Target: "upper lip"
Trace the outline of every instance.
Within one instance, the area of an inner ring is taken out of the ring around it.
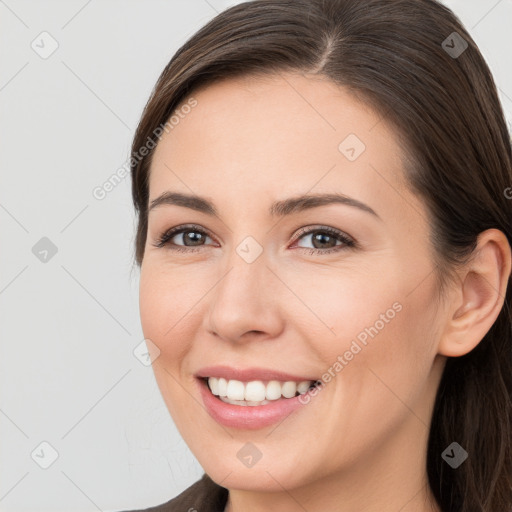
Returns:
[[[238,380],[243,382],[247,382],[256,380],[260,380],[264,381],[269,380],[302,382],[303,381],[317,381],[316,377],[311,378],[308,376],[300,376],[294,375],[284,372],[266,368],[253,367],[245,368],[239,368],[222,365],[218,366],[210,366],[202,368],[196,373],[197,377],[202,378],[211,377],[224,378],[228,380]]]

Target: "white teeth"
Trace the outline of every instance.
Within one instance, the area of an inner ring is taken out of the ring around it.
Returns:
[[[246,384],[245,387],[244,399],[247,401],[253,401],[257,402],[265,400],[266,396],[266,388],[262,381],[251,381]]]
[[[227,383],[226,379],[222,378],[220,378],[219,377],[218,382],[217,392],[219,396],[226,396],[227,394]]]
[[[288,381],[283,384],[282,389],[282,393],[285,398],[290,398],[294,397],[297,391],[297,384],[292,381]]]
[[[231,400],[244,400],[244,395],[245,387],[243,382],[235,380],[229,380],[227,384],[227,389],[226,396]]]
[[[221,401],[234,405],[249,406],[255,406],[264,405],[268,403],[270,402],[266,400],[261,401],[257,401],[235,400],[231,400],[226,397],[219,397]]]
[[[281,398],[282,392],[282,386],[280,382],[275,380],[268,382],[268,383],[266,387],[266,399],[271,400],[276,400],[280,398]]]
[[[219,390],[219,379],[215,379],[213,378],[208,380],[211,392],[215,395],[219,395],[218,388]]]
[[[302,381],[304,382],[300,382],[297,386],[297,391],[300,393],[298,394],[303,394],[307,392],[310,386],[310,381]]]
[[[261,380],[251,381],[246,383],[236,380],[227,380],[223,378],[209,377],[208,384],[212,394],[219,396],[220,399],[228,403],[235,403],[235,405],[262,405],[270,401],[282,398],[293,398],[297,393],[302,394],[306,393],[314,381],[302,381],[298,383],[291,381],[282,382],[274,380],[270,381],[266,384]]]

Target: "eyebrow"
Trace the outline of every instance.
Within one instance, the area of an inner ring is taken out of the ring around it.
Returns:
[[[340,193],[327,193],[325,194],[316,194],[302,195],[274,202],[269,209],[270,215],[281,217],[313,208],[331,204],[342,204],[357,208],[372,215],[381,220],[381,217],[370,207],[360,201]],[[171,191],[167,191],[151,201],[148,212],[162,205],[174,205],[188,208],[213,216],[218,216],[218,212],[213,203],[209,200],[203,197],[191,194],[185,194]]]

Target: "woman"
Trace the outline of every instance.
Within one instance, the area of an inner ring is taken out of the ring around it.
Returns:
[[[511,315],[512,159],[510,139],[491,73],[470,35],[450,10],[433,0],[258,0],[237,5],[216,16],[179,49],[162,73],[145,108],[132,145],[132,192],[138,216],[135,257],[140,267],[140,314],[159,388],[180,433],[206,472],[202,479],[171,501],[148,511],[385,511],[504,512],[512,508],[512,348]]]

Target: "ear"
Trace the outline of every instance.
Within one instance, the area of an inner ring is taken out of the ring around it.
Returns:
[[[453,291],[449,305],[447,320],[438,348],[439,354],[450,357],[458,357],[466,354],[476,347],[493,325],[503,306],[510,278],[512,262],[510,244],[502,231],[495,229],[490,229],[480,233],[472,258],[459,273],[460,281]]]

